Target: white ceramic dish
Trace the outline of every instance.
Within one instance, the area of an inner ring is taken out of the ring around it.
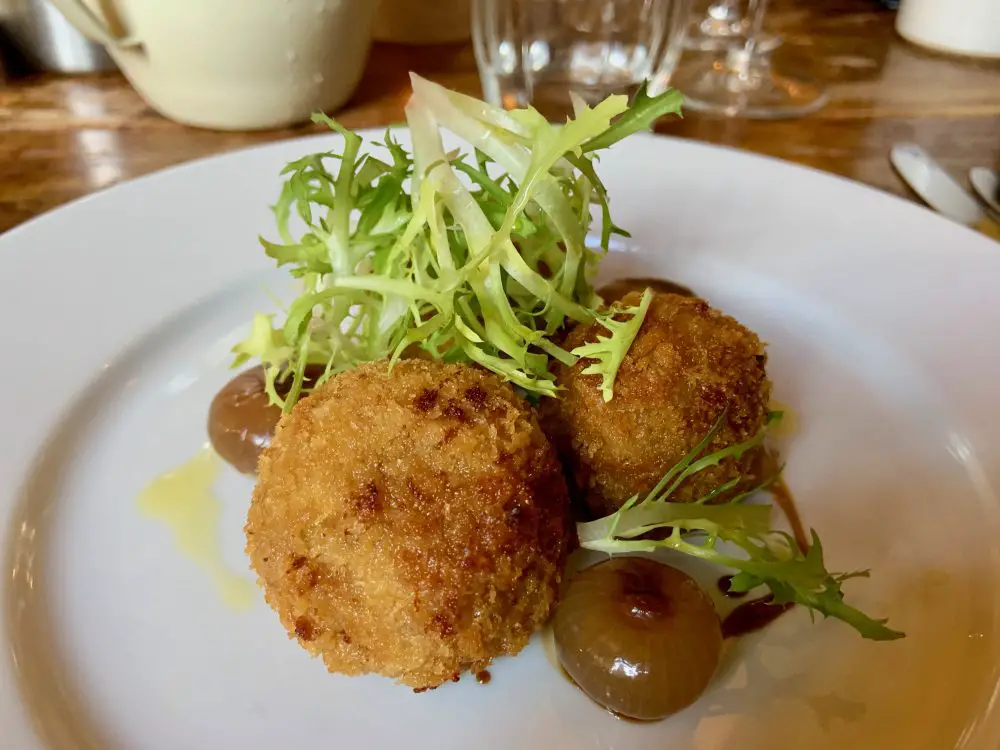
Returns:
[[[850,599],[910,634],[894,644],[865,642],[839,621],[811,623],[805,611],[793,611],[731,652],[714,685],[694,707],[660,724],[638,725],[614,720],[555,673],[536,641],[522,655],[496,662],[488,687],[469,679],[420,696],[380,678],[333,677],[287,638],[261,599],[248,613],[227,610],[202,572],[178,553],[162,528],[136,512],[136,495],[149,479],[192,455],[204,440],[205,411],[211,395],[229,377],[227,352],[255,309],[269,306],[261,287],[283,283],[255,242],[268,231],[279,169],[290,159],[317,148],[317,141],[291,141],[168,170],[88,198],[20,227],[0,239],[0,357],[4,386],[0,391],[0,507],[5,535],[0,717],[3,748],[171,748],[404,747],[697,749],[754,748],[994,750],[1000,745],[1000,716],[993,703],[1000,661],[998,512],[994,490],[1000,483],[1000,296],[1000,248],[982,237],[899,200],[839,179],[749,155],[662,138],[636,137],[618,146],[600,162],[620,224],[634,233],[633,251],[611,256],[605,275],[656,275],[679,279],[755,329],[770,343],[770,369],[778,397],[798,415],[787,443],[788,478],[806,522],[822,532],[831,569],[873,568],[872,579],[848,583]],[[246,570],[241,529],[251,483],[229,472],[217,487],[225,502],[222,542],[231,567]]]

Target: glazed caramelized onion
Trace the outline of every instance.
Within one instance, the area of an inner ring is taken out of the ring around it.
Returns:
[[[646,558],[620,556],[584,570],[571,581],[556,613],[553,626],[558,658],[570,677],[593,701],[622,716],[640,720],[659,720],[693,703],[708,684],[718,664],[722,642],[720,621],[711,601],[688,574]]]

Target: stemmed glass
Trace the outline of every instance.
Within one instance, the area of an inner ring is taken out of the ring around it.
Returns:
[[[771,55],[778,43],[777,38],[762,34],[762,24],[769,0],[748,0],[743,30],[732,37],[732,43],[722,45],[721,54],[703,56],[681,62],[670,83],[685,94],[685,109],[746,118],[773,119],[801,116],[819,109],[827,100],[826,92],[819,84],[802,79],[780,74],[773,69]],[[735,2],[720,2],[728,13],[734,8]],[[708,49],[718,49],[718,44]]]
[[[740,0],[708,0],[703,10],[699,7],[692,16],[685,37],[684,48],[689,50],[708,51],[721,50],[744,40],[749,23],[747,17],[743,14]],[[770,52],[779,47],[782,41],[779,37],[762,33],[758,38],[756,44],[757,52]]]
[[[692,19],[685,42],[685,49],[704,50],[715,50],[726,46],[742,36],[745,31],[745,19],[741,13],[739,0],[711,0],[704,13],[696,13]]]

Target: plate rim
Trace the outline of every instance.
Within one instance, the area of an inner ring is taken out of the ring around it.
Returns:
[[[316,133],[299,137],[252,145],[175,164],[101,189],[48,210],[4,232],[0,237],[0,264],[9,258],[2,251],[18,252],[17,244],[31,244],[31,235],[41,226],[43,230],[52,222],[71,217],[73,212],[86,211],[88,204],[113,200],[144,185],[175,176],[182,176],[204,168],[220,168],[228,161],[241,161],[258,152],[296,148],[308,148],[310,144],[326,141],[335,142],[341,137],[332,133]],[[889,199],[890,204],[915,209],[914,215],[933,216],[939,227],[949,226],[970,240],[947,252],[978,253],[977,245],[984,250],[994,251],[993,243],[969,228],[950,221],[927,208],[876,187],[853,181],[848,178],[796,163],[731,147],[703,143],[661,134],[639,134],[633,140],[661,141],[695,152],[692,158],[697,159],[697,152],[724,152],[749,164],[759,160],[787,169],[815,175],[856,192],[860,190]],[[6,563],[13,551],[14,530],[8,524],[29,474],[33,461],[14,480],[6,479],[0,482],[0,518],[5,523],[0,535],[0,558]],[[10,665],[6,658],[0,664],[0,717],[7,713],[3,691],[9,676]],[[59,412],[72,406],[87,388],[86,382],[80,388],[63,394]],[[6,609],[10,584],[5,575],[5,583],[0,590],[0,602]],[[0,641],[6,642],[8,624],[6,611],[0,621]],[[45,450],[45,441],[37,442],[30,451],[37,460]],[[367,140],[384,130],[380,128],[357,130]],[[36,246],[31,254],[31,264],[43,262],[45,257]],[[249,262],[245,268],[233,268],[232,279],[252,268]],[[25,739],[29,745],[39,737],[32,731]],[[173,311],[180,312],[194,302],[190,300]],[[10,485],[12,503],[3,500]],[[15,706],[27,712],[23,700]],[[20,731],[21,727],[14,725],[14,732]],[[0,298],[0,310],[5,305]],[[14,694],[15,701],[22,697]]]

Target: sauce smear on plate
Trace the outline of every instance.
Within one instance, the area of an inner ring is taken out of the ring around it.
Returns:
[[[791,528],[793,538],[800,550],[804,553],[809,549],[809,540],[797,511],[793,496],[782,478],[778,478],[769,489],[775,503],[785,516]]]
[[[218,526],[222,505],[211,489],[221,469],[221,461],[211,447],[207,445],[191,459],[155,479],[141,492],[138,501],[139,510],[148,517],[164,524],[170,531],[179,550],[208,573],[222,598],[232,608],[241,610],[250,608],[255,600],[256,588],[252,582],[231,572],[224,563],[218,543]]]
[[[772,604],[772,595],[769,594],[763,597],[745,602],[739,605],[722,620],[722,633],[724,638],[731,638],[746,635],[761,629],[768,625],[794,606],[790,604]]]
[[[730,587],[734,575],[724,575],[718,579],[717,586],[720,592],[729,598],[734,598],[736,599],[745,597],[747,592],[735,591],[731,591]]]
[[[760,630],[794,607],[791,603],[777,605],[772,603],[773,596],[769,594],[765,596],[741,603],[722,620],[723,638],[739,637]],[[769,489],[775,503],[785,516],[792,530],[792,534],[797,546],[804,553],[809,549],[808,541],[792,495],[783,479],[779,478]],[[739,598],[746,596],[745,592],[730,592],[730,586],[733,575],[724,575],[717,581],[718,588],[726,597]]]
[[[265,389],[266,377],[264,367],[256,366],[243,371],[230,380],[215,396],[210,406],[207,424],[209,439],[218,454],[241,473],[251,475],[255,473],[259,455],[270,443],[282,414],[280,407],[271,404]],[[325,367],[318,365],[308,365],[305,371],[304,385],[308,387],[325,372]],[[291,377],[275,383],[275,389],[280,396],[285,397],[292,386]]]

